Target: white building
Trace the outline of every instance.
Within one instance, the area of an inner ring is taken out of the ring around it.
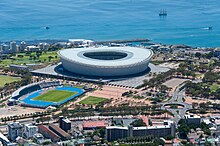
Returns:
[[[37,46],[31,45],[33,46],[27,46],[27,50],[32,52],[40,50],[39,49],[39,47]]]
[[[24,136],[27,138],[32,138],[38,131],[38,127],[36,125],[32,124],[25,124],[24,129]]]
[[[13,52],[17,52],[17,48],[16,43],[17,42],[14,41],[10,42],[10,50]]]
[[[93,46],[94,45],[94,41],[90,40],[82,39],[70,39],[68,40],[71,44],[76,45],[80,47],[86,47]]]
[[[40,50],[47,50],[49,48],[49,44],[47,43],[39,43],[38,47],[39,47]]]
[[[148,65],[150,60],[153,55],[153,51],[149,49],[140,48],[136,47],[96,47],[98,48],[92,47],[88,47],[90,48],[76,48],[60,50],[58,54],[61,60],[63,66],[67,71],[76,73],[77,74],[92,76],[100,76],[98,77],[107,76],[120,76],[137,74],[145,71],[148,69]]]

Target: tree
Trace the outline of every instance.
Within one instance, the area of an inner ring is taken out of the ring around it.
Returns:
[[[48,59],[50,63],[51,59],[55,58],[52,56],[48,56]]]
[[[138,119],[134,121],[129,125],[131,125],[135,127],[147,126],[146,125],[146,124],[142,119]]]

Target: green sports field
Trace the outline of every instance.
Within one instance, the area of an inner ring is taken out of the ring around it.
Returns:
[[[93,105],[94,105],[105,101],[109,99],[98,97],[93,96],[89,96],[78,103],[82,104]]]
[[[60,102],[78,93],[76,92],[67,91],[59,90],[51,90],[41,95],[34,98],[33,99],[33,100],[37,100],[51,102]]]
[[[16,81],[20,81],[21,79],[21,78],[9,76],[4,75],[0,75],[0,87],[5,87],[3,86],[7,83],[11,83]]]

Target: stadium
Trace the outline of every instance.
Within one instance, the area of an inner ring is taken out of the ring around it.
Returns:
[[[45,108],[49,106],[58,106],[64,103],[81,95],[84,93],[84,90],[80,88],[77,88],[69,86],[64,86],[58,81],[46,82],[42,81],[44,82],[34,83],[30,84],[22,87],[12,93],[12,97],[8,100],[8,105],[12,105],[17,104],[24,106],[41,108]]]
[[[148,67],[149,62],[153,54],[152,50],[141,48],[135,47],[131,47],[125,46],[127,47],[103,47],[93,48],[95,47],[87,48],[76,48],[61,50],[58,53],[59,56],[61,60],[63,68],[68,71],[77,74],[91,76],[107,77],[122,76],[132,75],[140,73],[145,71]]]

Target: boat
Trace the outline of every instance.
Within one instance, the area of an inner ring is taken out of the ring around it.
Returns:
[[[159,13],[159,16],[167,16],[167,11],[165,9],[161,9]]]
[[[209,28],[208,26],[208,30],[212,30],[212,29],[211,25]]]
[[[45,26],[44,29],[49,29],[49,27],[47,26]]]

